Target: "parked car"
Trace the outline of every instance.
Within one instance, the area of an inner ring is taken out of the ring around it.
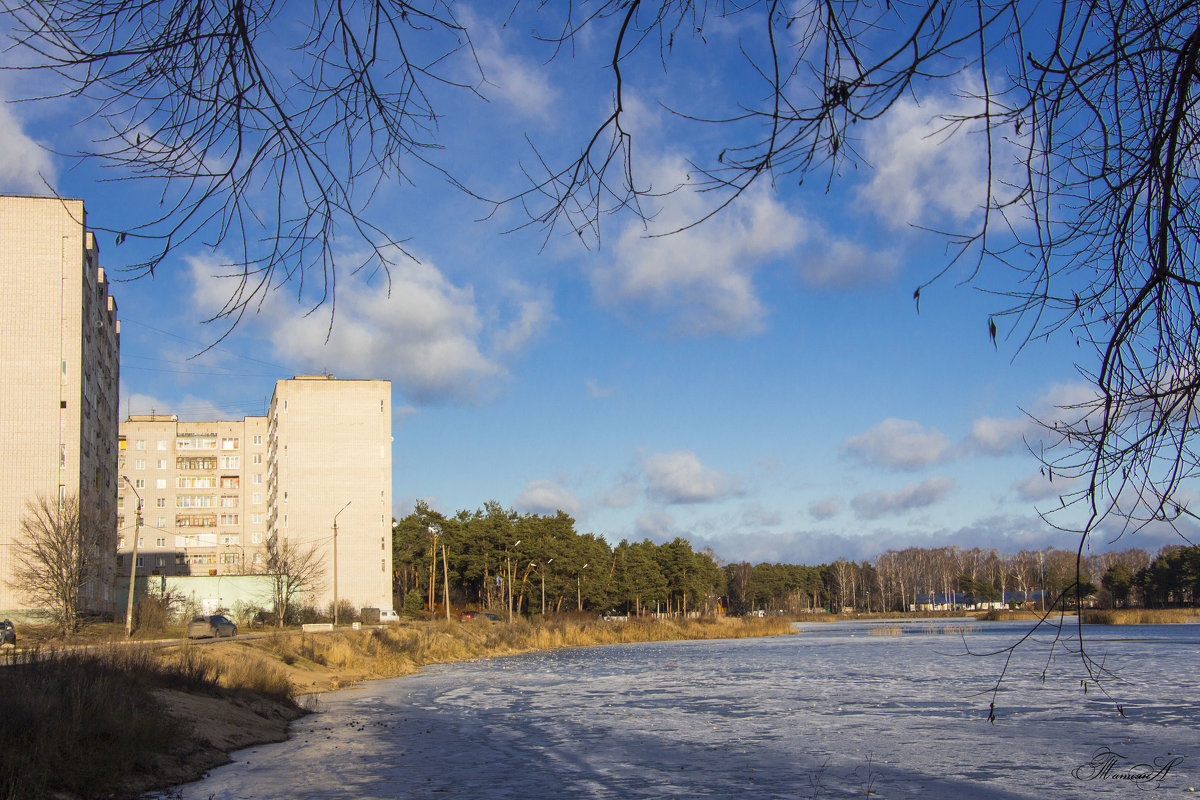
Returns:
[[[484,611],[471,610],[460,613],[460,622],[465,622],[477,620],[486,620],[496,624],[501,621],[500,617],[493,613]]]
[[[225,616],[218,614],[211,615],[201,615],[193,618],[187,627],[187,638],[201,638],[212,637],[217,638],[225,636],[234,637],[237,633],[237,626]]]
[[[400,620],[398,613],[394,610],[388,609],[382,609],[379,614],[379,623],[391,623],[398,624]]]
[[[6,619],[0,622],[0,645],[11,645],[15,646],[17,640],[15,627],[10,620]]]

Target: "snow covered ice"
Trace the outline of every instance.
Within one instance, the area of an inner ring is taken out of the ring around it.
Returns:
[[[1084,693],[1076,625],[1069,618],[1062,629],[1041,630],[1012,657],[996,697],[996,722],[987,721],[993,687],[1005,668],[1005,656],[975,657],[1011,645],[1029,624],[925,620],[801,625],[795,637],[637,644],[553,651],[440,666],[414,676],[374,682],[318,698],[321,712],[295,722],[291,741],[244,750],[204,780],[181,788],[183,800],[389,798],[796,798],[853,796],[993,799],[1194,796],[1200,725],[1200,625],[1085,627],[1087,652],[1115,676]]]

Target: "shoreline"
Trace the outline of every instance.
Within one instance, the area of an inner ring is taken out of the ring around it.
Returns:
[[[288,740],[291,722],[314,711],[312,704],[320,693],[352,688],[364,682],[417,674],[424,666],[563,648],[641,642],[715,639],[794,635],[790,619],[773,618],[677,620],[530,624],[523,621],[498,625],[483,623],[409,623],[394,627],[271,636],[172,646],[163,651],[166,658],[180,658],[201,650],[200,657],[220,666],[226,688],[218,697],[173,689],[155,692],[164,712],[188,727],[183,752],[159,763],[153,773],[122,788],[136,798],[169,798],[172,787],[202,779],[212,769],[232,762],[232,752]],[[286,678],[292,689],[292,698],[271,697],[235,687],[238,677],[248,675],[247,661],[255,672],[272,671]]]

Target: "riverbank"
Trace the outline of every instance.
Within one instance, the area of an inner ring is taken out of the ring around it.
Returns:
[[[792,633],[790,623],[783,618],[705,619],[616,622],[562,620],[536,625],[521,621],[510,624],[432,622],[314,634],[286,632],[207,643],[116,646],[72,653],[38,652],[0,669],[0,713],[6,722],[0,729],[0,800],[128,798],[199,778],[210,769],[229,760],[228,753],[258,744],[286,740],[288,724],[315,706],[314,695],[369,680],[413,674],[426,665],[553,649],[630,642],[770,636]]]

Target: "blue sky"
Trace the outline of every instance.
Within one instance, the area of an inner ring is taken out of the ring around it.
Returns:
[[[573,514],[580,530],[618,540],[683,536],[729,560],[813,562],[869,558],[889,548],[951,544],[1019,549],[1077,544],[1038,518],[1037,508],[1057,506],[1065,481],[1048,482],[1024,442],[1040,440],[1025,411],[1053,421],[1057,406],[1091,396],[1074,365],[1092,357],[1068,334],[1020,347],[1024,330],[1001,327],[997,346],[988,338],[988,317],[1006,304],[989,290],[1012,289],[1013,275],[987,270],[968,285],[957,267],[922,293],[919,314],[911,294],[946,265],[947,241],[921,228],[967,229],[982,198],[984,166],[969,132],[947,139],[935,117],[971,108],[954,90],[970,88],[968,78],[940,82],[859,132],[857,166],[798,185],[793,177],[756,185],[720,216],[680,234],[653,237],[703,215],[712,199],[684,190],[660,198],[649,227],[620,214],[606,220],[599,242],[582,242],[570,232],[519,229],[519,208],[491,209],[452,188],[434,171],[414,165],[409,182],[387,181],[369,207],[373,220],[408,248],[387,276],[340,273],[332,333],[327,306],[310,312],[311,285],[278,288],[218,346],[196,355],[226,330],[205,322],[229,297],[229,250],[188,242],[153,276],[115,286],[122,322],[121,413],[177,413],[186,420],[263,414],[276,378],[321,372],[393,380],[395,515],[404,516],[418,498],[447,513],[495,500],[520,511]],[[481,194],[497,197],[517,191],[527,132],[552,158],[566,156],[607,109],[606,43],[584,40],[572,61],[546,63],[545,49],[462,5],[475,24],[476,51],[490,81],[478,87],[488,102],[449,96],[438,135],[447,148],[440,163]],[[0,106],[0,192],[41,194],[47,183],[63,195],[84,198],[92,227],[121,229],[154,203],[154,190],[53,153],[78,148],[96,121],[77,124],[81,101]],[[675,187],[688,172],[687,160],[711,154],[723,133],[712,126],[689,124],[664,110],[664,102],[698,114],[728,111],[746,69],[737,62],[706,57],[667,72],[651,60],[630,71],[627,102],[640,175],[655,187]],[[138,242],[118,246],[102,237],[102,261],[111,273],[138,259]],[[0,73],[0,95],[12,99],[27,90],[28,75]],[[1156,547],[1177,539],[1148,532],[1114,545]],[[733,43],[744,31],[715,24],[706,35]],[[343,264],[359,255],[348,244]]]

